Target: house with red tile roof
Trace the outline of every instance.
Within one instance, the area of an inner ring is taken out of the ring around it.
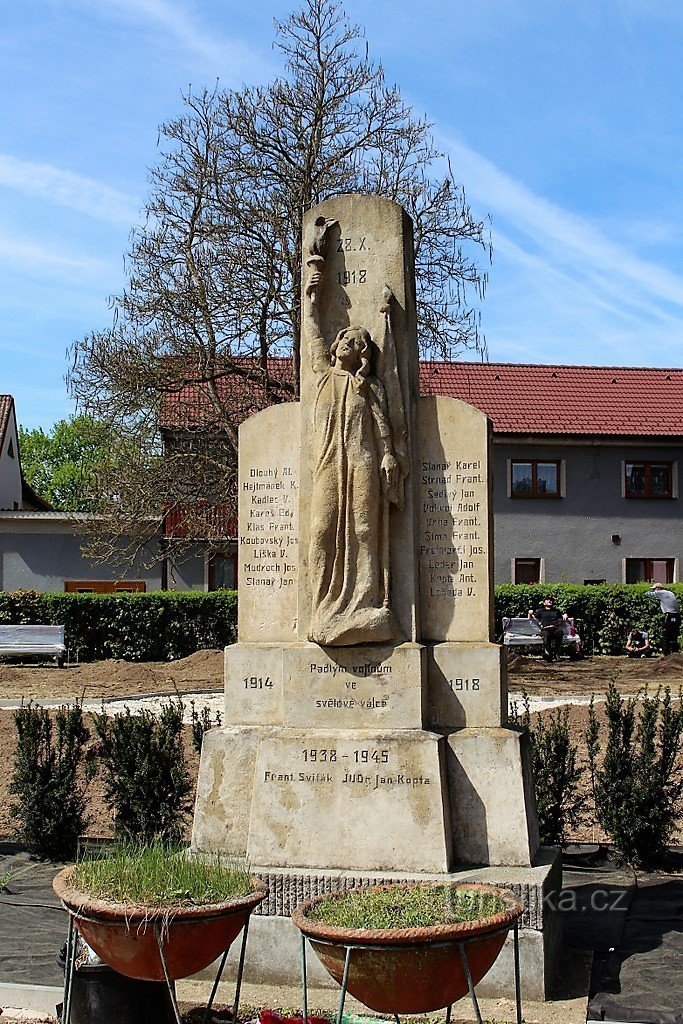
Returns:
[[[471,362],[421,362],[420,393],[439,394],[462,400],[484,411],[492,419],[496,582],[636,582],[642,580],[679,581],[683,544],[679,468],[683,452],[683,369],[510,364]],[[183,394],[169,395],[162,410],[162,430],[175,433],[212,422],[211,404],[200,388],[188,387]],[[245,402],[241,381],[235,419],[240,422],[262,405],[289,399],[290,393],[273,388],[265,401],[260,393]],[[268,377],[292,384],[289,360],[270,360]],[[227,378],[218,385],[227,394],[236,385]]]
[[[493,428],[493,475],[496,582],[635,582],[641,580],[680,581],[683,546],[679,468],[683,455],[683,369],[508,364],[471,362],[423,362],[420,367],[420,393],[446,395],[474,405],[490,417]],[[30,488],[22,477],[15,408],[11,395],[0,395],[0,589],[34,588],[39,590],[202,589],[235,585],[235,510],[224,505],[213,511],[225,534],[225,552],[208,556],[199,546],[195,557],[164,574],[162,567],[136,572],[119,581],[114,568],[90,565],[81,553],[77,516],[54,511]],[[219,391],[234,410],[237,424],[262,407],[293,398],[291,361],[272,359],[265,377],[257,368],[236,380],[226,377],[216,383]],[[168,445],[177,444],[199,427],[220,430],[210,392],[199,383],[165,396],[160,425]],[[182,534],[184,523],[180,509],[165,517],[166,542]]]
[[[443,394],[470,403],[492,419],[494,447],[495,582],[598,582],[679,581],[683,544],[683,502],[679,490],[679,465],[683,456],[683,369],[435,362],[420,365],[421,394]]]

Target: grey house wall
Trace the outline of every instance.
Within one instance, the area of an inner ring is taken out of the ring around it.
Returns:
[[[612,444],[601,438],[596,444],[541,441],[494,441],[495,580],[499,583],[512,582],[512,563],[515,558],[540,558],[544,560],[544,578],[546,582],[583,582],[587,579],[604,579],[608,582],[623,582],[623,563],[626,558],[677,558],[675,580],[681,579],[678,567],[683,555],[683,499],[637,499],[623,497],[623,461],[666,461],[674,463],[674,493],[680,494],[680,481],[676,487],[683,460],[683,444]],[[509,460],[565,460],[565,496],[558,498],[512,498],[508,496],[508,464]],[[619,545],[612,542],[612,534],[621,537]]]
[[[29,515],[10,519],[0,516],[0,590],[32,589],[42,592],[63,592],[65,580],[102,580],[113,581],[121,578],[121,571],[113,566],[92,564],[83,555],[80,548],[80,540],[73,523],[48,513],[42,518]],[[161,589],[161,567],[157,566],[150,570],[137,566],[125,576],[129,579],[143,579],[148,591]]]
[[[0,590],[32,589],[41,592],[63,592],[65,580],[92,581],[144,580],[147,591],[162,589],[162,566],[160,562],[148,569],[139,564],[123,574],[121,568],[113,564],[93,564],[82,554],[78,522],[67,514],[50,512],[0,512]],[[179,563],[169,560],[166,589],[173,591],[205,591],[208,587],[208,558],[203,545],[198,545]]]
[[[207,589],[207,558],[202,545],[197,545],[195,550],[191,551],[180,563],[170,565],[168,571],[168,590],[186,590],[203,591]]]

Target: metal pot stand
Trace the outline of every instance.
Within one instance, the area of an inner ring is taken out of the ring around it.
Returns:
[[[372,950],[387,951],[387,945],[345,945],[346,949],[344,968],[338,1007],[336,1024],[342,1024],[344,1006],[346,995],[351,955],[354,950]],[[516,1024],[522,1024],[523,1020],[522,1011],[519,948],[519,926],[516,920],[512,927],[513,937],[514,975],[516,1011]],[[478,935],[455,943],[458,947],[477,1023],[483,1024],[465,948],[468,943],[477,941]],[[303,1024],[308,1024],[307,960],[306,945],[307,937],[302,931],[301,937],[302,1005]],[[452,939],[448,941],[431,943],[432,947],[449,946],[454,944]],[[445,1024],[450,1024],[451,1019],[452,1003],[446,1009]],[[506,926],[488,934],[492,935],[510,931],[510,927]],[[340,945],[316,937],[316,943],[327,945]],[[399,1014],[394,1014],[396,1024],[400,1024]],[[402,949],[411,948],[405,945]]]
[[[75,920],[78,916],[68,909],[69,922],[67,935],[62,1024],[70,1024],[71,1002],[77,948]],[[177,1024],[183,1024],[176,996],[174,980],[170,978],[165,954],[163,948],[163,925],[155,925],[154,931],[167,989]],[[232,1011],[232,1019],[235,1023],[237,1018],[251,912],[245,917]],[[223,952],[204,1014],[202,1024],[208,1024],[209,1017],[227,959],[230,947]],[[127,927],[126,923],[122,922],[119,927]]]

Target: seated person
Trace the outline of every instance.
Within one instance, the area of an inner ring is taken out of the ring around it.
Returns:
[[[625,649],[626,653],[629,658],[651,657],[653,650],[649,642],[648,634],[634,627],[630,632],[626,642]]]
[[[559,658],[564,636],[563,624],[567,619],[567,615],[554,607],[554,599],[548,595],[536,610],[529,610],[528,617],[537,622],[540,627],[543,641],[543,659],[551,662]]]

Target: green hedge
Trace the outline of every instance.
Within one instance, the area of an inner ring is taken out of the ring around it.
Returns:
[[[634,626],[648,631],[651,644],[661,650],[663,618],[658,601],[645,595],[651,584],[609,584],[585,586],[565,584],[527,585],[502,584],[495,588],[496,632],[502,634],[502,616],[526,616],[530,608],[536,608],[548,594],[554,598],[556,605],[577,621],[586,651],[598,654],[621,654],[628,633]],[[683,584],[673,584],[669,586],[683,605]]]
[[[85,661],[109,658],[123,658],[134,661],[171,660],[183,657],[203,648],[220,648],[236,641],[237,595],[233,590],[209,593],[183,592],[155,592],[143,594],[94,595],[88,594],[41,594],[30,591],[0,592],[0,624],[64,624],[71,657]],[[536,608],[547,594],[552,595],[557,605],[577,620],[586,651],[600,654],[621,654],[628,630],[634,626],[648,630],[653,647],[661,647],[663,618],[657,601],[644,596],[649,584],[583,586],[567,584],[528,585],[503,584],[495,588],[496,634],[501,636],[503,616],[526,616],[530,608]],[[683,585],[677,584],[670,587],[683,603]]]
[[[119,658],[135,661],[161,661],[182,658],[202,648],[221,648],[236,641],[237,597],[235,591],[219,591],[211,593],[179,592],[155,592],[140,594],[42,594],[30,591],[0,592],[0,624],[56,624],[65,626],[65,638],[71,659],[87,661],[111,658]]]

